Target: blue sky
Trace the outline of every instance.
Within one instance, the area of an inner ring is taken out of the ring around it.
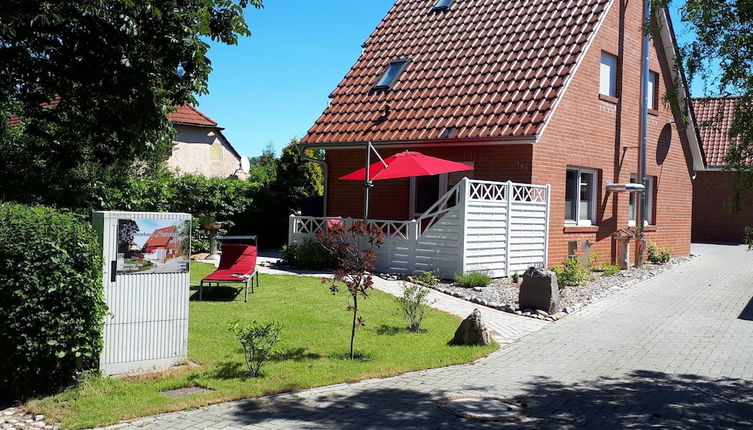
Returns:
[[[247,9],[247,20],[253,34],[235,46],[213,45],[209,53],[213,68],[209,83],[209,94],[199,98],[199,109],[226,128],[224,133],[242,155],[257,156],[270,141],[278,152],[294,137],[302,137],[327,105],[327,98],[360,54],[360,47],[392,5],[395,0],[329,0],[322,2],[267,0],[263,10]],[[689,38],[675,12],[673,18],[676,32],[682,43]],[[694,84],[693,95],[702,95],[702,86]]]

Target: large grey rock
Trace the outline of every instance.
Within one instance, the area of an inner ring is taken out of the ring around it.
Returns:
[[[522,275],[522,282],[519,291],[519,308],[524,309],[529,308],[544,311],[550,314],[555,313],[560,310],[560,297],[556,274],[545,269],[531,267]]]
[[[490,339],[489,334],[481,315],[478,309],[475,309],[466,319],[462,321],[450,343],[454,345],[486,345],[490,344]]]

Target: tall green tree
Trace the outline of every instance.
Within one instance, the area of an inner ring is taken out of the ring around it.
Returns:
[[[253,157],[249,157],[250,169],[247,179],[248,181],[258,183],[265,186],[271,185],[276,180],[277,162],[278,161],[273,143],[269,142],[260,156]]]
[[[0,198],[25,202],[33,201],[69,207],[97,206],[97,197],[103,190],[137,174],[148,173],[166,159],[174,131],[165,116],[172,106],[196,102],[195,95],[207,93],[207,80],[211,69],[208,40],[235,45],[240,37],[250,34],[244,15],[247,6],[262,8],[262,0],[0,0],[0,165],[7,174],[0,175]]]
[[[294,207],[304,198],[323,196],[324,191],[324,178],[322,168],[316,163],[306,161],[302,156],[314,157],[315,153],[310,149],[302,150],[298,140],[294,139],[282,150],[282,154],[277,164],[276,180],[273,186],[277,194]]]
[[[721,96],[739,96],[730,130],[728,152],[725,159],[728,169],[736,171],[736,184],[734,192],[730,198],[728,207],[734,211],[738,209],[740,200],[753,198],[753,114],[753,0],[687,0],[681,8],[682,19],[695,32],[695,40],[683,47],[684,63],[690,79],[702,79],[706,85],[707,92]],[[662,0],[661,4],[666,5],[670,0]],[[749,233],[749,245],[753,243]]]

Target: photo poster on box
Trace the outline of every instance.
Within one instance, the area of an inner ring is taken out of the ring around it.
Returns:
[[[118,219],[117,250],[117,274],[152,273],[186,273],[189,269],[190,245],[190,220],[139,219]]]

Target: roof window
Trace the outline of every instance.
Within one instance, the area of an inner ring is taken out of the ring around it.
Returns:
[[[391,62],[381,77],[375,85],[373,89],[380,90],[385,90],[390,88],[395,82],[399,76],[404,70],[410,60],[406,59],[402,59]]]
[[[432,11],[442,11],[447,10],[450,6],[452,4],[453,0],[437,0],[432,9]]]

